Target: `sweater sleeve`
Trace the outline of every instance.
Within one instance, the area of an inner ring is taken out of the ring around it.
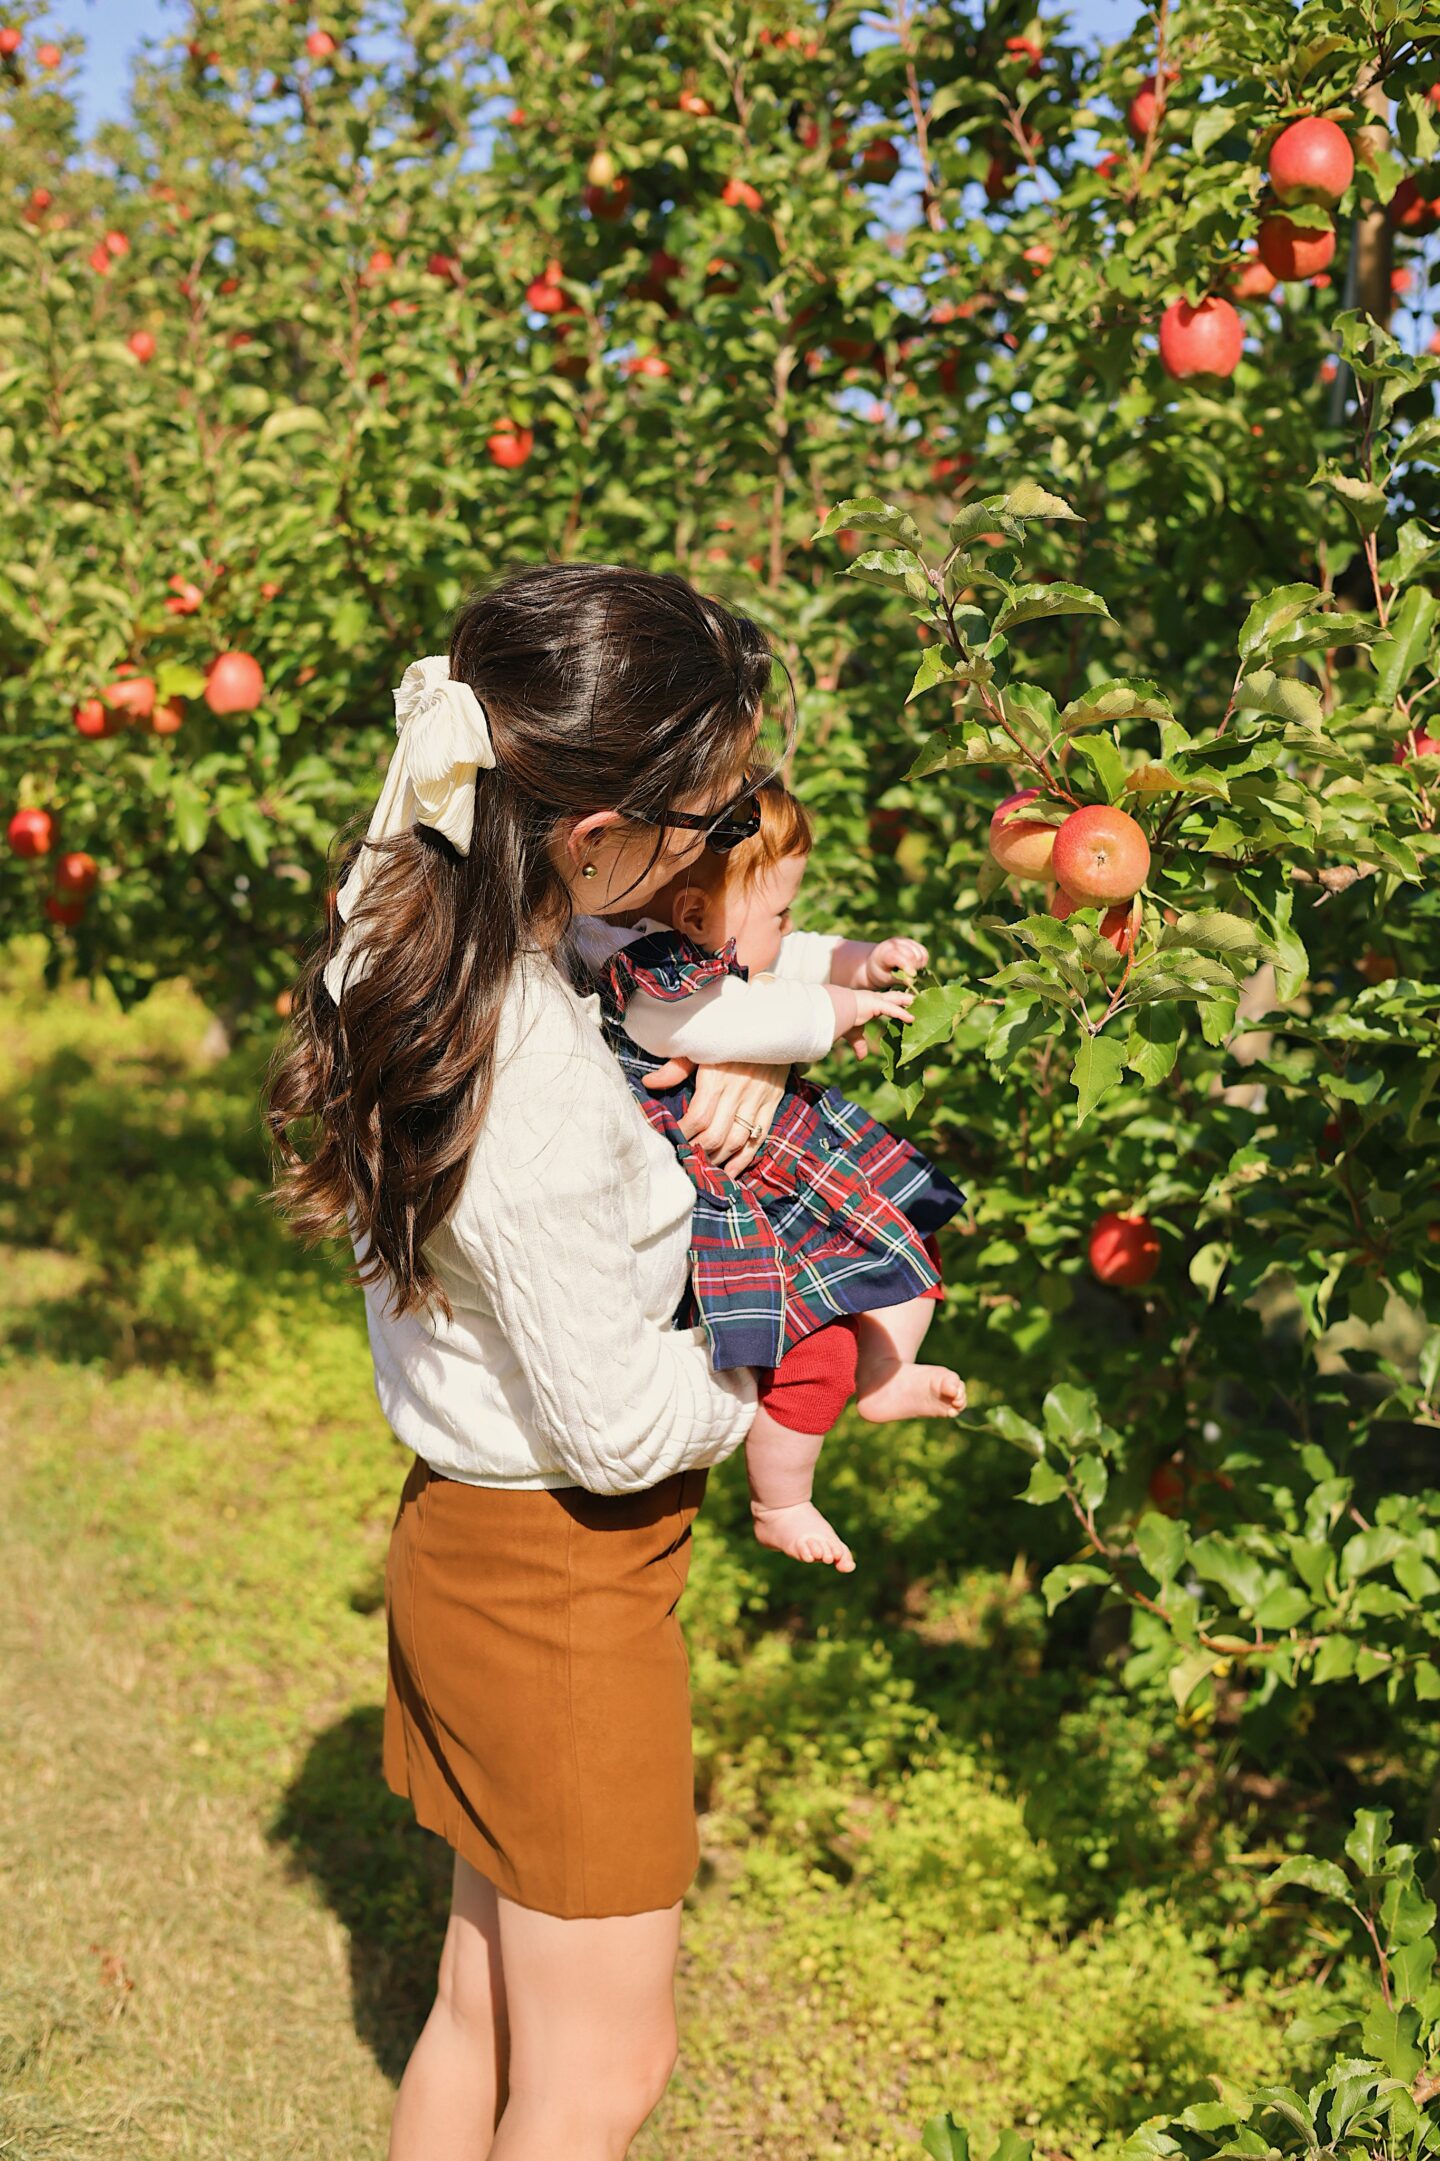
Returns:
[[[739,1447],[755,1414],[756,1385],[750,1368],[713,1370],[703,1328],[676,1329],[645,1314],[626,1200],[626,1167],[634,1177],[635,1149],[620,1120],[644,1116],[630,1096],[581,1055],[546,1047],[519,1051],[497,1068],[487,1119],[472,1151],[465,1186],[447,1227],[502,1329],[529,1390],[528,1417],[575,1483],[595,1493],[616,1494],[647,1489],[675,1471],[718,1463]]]
[[[778,977],[789,980],[803,980],[816,983],[827,982],[835,951],[845,940],[841,934],[795,931],[785,935],[781,940],[780,953],[773,972]]]
[[[626,1003],[624,1026],[631,1039],[651,1055],[688,1057],[701,1064],[734,1061],[781,1064],[818,1059],[832,1048],[836,1032],[836,1009],[820,983],[761,979],[750,981],[728,975],[685,998],[662,1000],[637,989]]]

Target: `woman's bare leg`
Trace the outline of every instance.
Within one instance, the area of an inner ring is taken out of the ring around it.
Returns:
[[[566,1920],[522,1907],[500,1896],[499,1919],[510,2033],[509,2096],[487,2161],[623,2161],[635,2136],[662,2097],[675,2063],[678,2045],[674,2000],[682,1905],[627,1916]]]
[[[456,1853],[450,1919],[442,1952],[436,2001],[408,2063],[399,2088],[390,2132],[389,2161],[486,2161],[507,2095],[508,2018],[496,1887]]]

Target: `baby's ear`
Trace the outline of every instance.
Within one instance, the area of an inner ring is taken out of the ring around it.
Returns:
[[[671,907],[671,920],[674,928],[693,938],[703,931],[707,914],[706,896],[700,888],[686,884],[675,893]]]

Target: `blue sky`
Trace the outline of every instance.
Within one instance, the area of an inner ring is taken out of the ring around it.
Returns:
[[[80,91],[82,125],[87,131],[101,118],[123,115],[130,59],[144,37],[177,34],[189,17],[188,0],[50,0],[48,14],[50,26],[84,36],[89,52]],[[1075,32],[1110,42],[1126,34],[1145,11],[1141,0],[1072,0],[1067,8],[1037,6],[1037,12],[1069,15]]]

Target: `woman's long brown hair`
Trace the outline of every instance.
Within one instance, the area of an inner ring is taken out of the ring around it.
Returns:
[[[472,849],[462,857],[441,834],[419,824],[376,845],[369,885],[349,921],[370,962],[363,977],[347,981],[339,1011],[322,979],[343,927],[335,914],[304,963],[292,993],[291,1021],[266,1074],[265,1119],[276,1158],[271,1200],[305,1246],[346,1234],[369,1249],[348,1280],[390,1279],[396,1317],[434,1301],[450,1319],[453,1310],[422,1249],[456,1203],[490,1099],[497,1028],[508,979],[522,945],[557,942],[573,915],[568,889],[548,851],[573,821],[600,808],[653,817],[693,796],[718,800],[777,765],[752,746],[779,665],[760,626],[701,594],[679,575],[580,563],[546,563],[507,575],[460,606],[449,642],[451,673],[473,687],[490,720],[498,764],[477,774]],[[370,806],[341,837],[337,889],[361,849]],[[794,740],[794,698],[787,679],[781,756]],[[657,826],[649,866],[665,841]]]

